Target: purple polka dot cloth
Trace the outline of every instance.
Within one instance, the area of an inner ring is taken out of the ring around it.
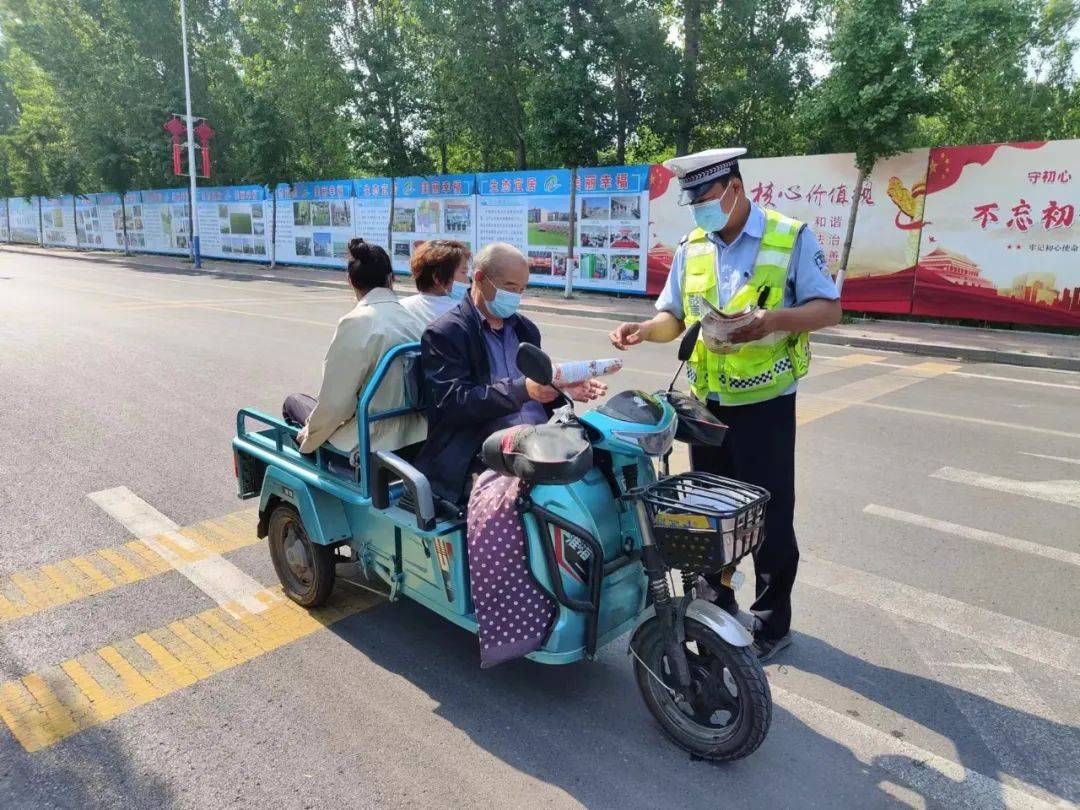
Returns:
[[[487,470],[478,478],[470,496],[468,515],[468,546],[470,581],[479,629],[481,668],[488,668],[523,656],[541,647],[556,613],[556,604],[536,583],[528,569],[523,521],[516,505],[522,481]]]

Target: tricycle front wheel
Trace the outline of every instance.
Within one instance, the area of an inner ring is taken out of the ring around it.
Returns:
[[[764,672],[749,647],[734,647],[702,624],[689,618],[685,622],[685,648],[691,679],[689,689],[680,689],[665,651],[664,631],[655,616],[640,626],[631,641],[637,683],[647,707],[669,737],[682,748],[707,760],[730,761],[746,757],[758,748],[768,732],[772,713],[771,693]]]
[[[316,607],[326,602],[333,589],[335,577],[335,562],[332,550],[328,547],[313,543],[308,536],[297,511],[292,505],[281,503],[274,507],[268,523],[268,538],[271,557],[278,577],[286,594],[290,599],[304,607]]]

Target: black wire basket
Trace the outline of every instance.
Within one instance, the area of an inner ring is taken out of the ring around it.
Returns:
[[[770,495],[765,489],[708,473],[689,472],[668,477],[640,490],[639,495],[648,507],[655,541],[666,565],[686,573],[709,574],[735,563],[759,546],[765,535],[765,511]]]

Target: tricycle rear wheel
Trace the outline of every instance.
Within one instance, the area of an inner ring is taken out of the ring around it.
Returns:
[[[692,682],[684,695],[679,687],[667,659],[663,628],[655,616],[640,626],[631,641],[637,683],[647,707],[669,737],[682,748],[705,759],[727,761],[743,758],[755,751],[764,739],[771,723],[772,701],[768,683],[760,664],[749,648],[733,646],[702,624],[692,619],[685,620],[685,648]]]
[[[270,553],[277,575],[288,598],[305,607],[316,607],[326,602],[333,589],[335,577],[335,561],[332,549],[312,542],[305,530],[298,512],[292,505],[281,503],[274,507],[268,523],[268,537]]]

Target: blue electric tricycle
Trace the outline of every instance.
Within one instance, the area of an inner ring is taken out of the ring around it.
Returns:
[[[674,742],[704,759],[733,760],[749,755],[763,742],[772,718],[771,694],[763,670],[750,649],[752,636],[733,616],[709,601],[694,597],[702,574],[721,572],[729,582],[738,561],[762,542],[767,491],[703,472],[668,475],[668,461],[674,439],[719,446],[727,429],[699,402],[671,387],[666,392],[620,392],[596,409],[578,415],[566,405],[549,424],[527,431],[511,449],[499,435],[485,443],[482,459],[488,466],[523,478],[520,502],[530,574],[559,606],[542,648],[527,656],[541,664],[567,664],[594,657],[598,649],[632,631],[628,647],[645,705]],[[404,595],[475,634],[478,626],[471,597],[465,511],[434,496],[426,477],[399,453],[369,450],[369,425],[419,409],[418,343],[398,346],[385,356],[358,401],[359,450],[351,460],[325,445],[312,455],[301,455],[295,441],[297,427],[247,408],[239,411],[233,444],[240,498],[260,498],[258,536],[268,538],[271,556],[285,593],[298,604],[314,608],[329,597],[339,565],[393,601]],[[393,363],[405,366],[409,405],[373,414],[371,403]],[[552,384],[552,363],[541,350],[525,344],[517,357],[522,373],[542,384]],[[684,336],[678,357],[685,362],[699,337],[695,327]],[[671,571],[680,572],[683,595],[677,596]]]

